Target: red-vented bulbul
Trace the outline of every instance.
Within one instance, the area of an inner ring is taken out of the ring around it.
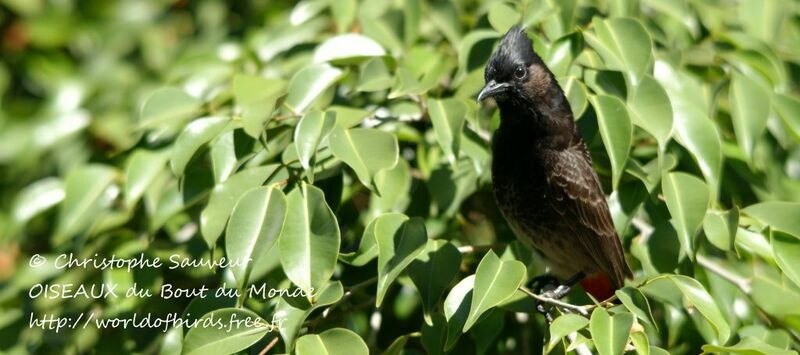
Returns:
[[[565,282],[549,294],[559,299],[566,294],[572,284],[579,281],[585,290],[599,300],[608,299],[632,274],[625,260],[622,245],[613,225],[606,200],[584,141],[576,127],[570,105],[552,73],[532,48],[532,42],[521,28],[515,26],[508,31],[491,57],[485,71],[485,85],[478,97],[479,101],[489,97],[494,98],[500,110],[501,123],[494,135],[492,173],[494,194],[500,210],[519,239],[538,250],[547,262],[551,274]]]

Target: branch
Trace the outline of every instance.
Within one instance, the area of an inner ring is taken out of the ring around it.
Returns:
[[[705,268],[737,286],[741,291],[747,295],[750,295],[752,291],[751,281],[750,280],[727,269],[710,258],[701,254],[697,254],[696,257],[697,263]]]
[[[277,336],[271,340],[259,353],[259,355],[263,355],[267,354],[269,350],[270,350],[277,344],[281,337]]]

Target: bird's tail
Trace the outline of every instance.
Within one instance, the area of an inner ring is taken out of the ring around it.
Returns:
[[[613,296],[616,289],[611,279],[603,272],[597,272],[587,276],[580,281],[580,283],[584,290],[591,295],[598,301],[603,301]]]

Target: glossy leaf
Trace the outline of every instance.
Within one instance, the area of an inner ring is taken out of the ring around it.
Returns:
[[[774,229],[780,230],[788,233],[800,239],[800,218],[796,218],[800,213],[800,203],[792,202],[771,201],[769,202],[764,202],[749,206],[743,209],[744,213],[755,218]]]
[[[225,228],[229,217],[232,212],[235,205],[241,196],[254,187],[260,186],[272,176],[280,168],[276,165],[262,166],[264,167],[253,168],[241,171],[235,174],[223,183],[215,185],[211,192],[208,203],[205,208],[201,211],[200,218],[200,229],[204,239],[209,247],[213,248],[217,240]]]
[[[489,251],[480,262],[476,271],[473,296],[471,302],[469,315],[462,330],[467,331],[476,323],[481,315],[490,309],[512,296],[522,284],[526,277],[526,268],[521,262],[514,260],[501,261],[493,251]]]
[[[734,345],[730,346],[708,345],[702,346],[703,354],[710,353],[746,354],[751,355],[755,354],[772,355],[787,355],[798,353],[795,351],[783,349],[767,344],[753,337],[744,337],[741,341]]]
[[[162,125],[166,125],[179,124],[190,118],[199,111],[201,104],[199,100],[189,95],[181,89],[173,87],[164,87],[153,92],[147,99],[142,107],[140,116],[139,125],[144,128],[151,128]]]
[[[585,39],[602,57],[606,65],[611,69],[625,72],[634,85],[639,84],[648,68],[653,64],[652,40],[648,32],[638,20],[630,18],[613,18],[615,19],[601,20],[597,19],[592,23],[594,31],[590,32],[584,32]]]
[[[582,316],[575,314],[566,314],[556,318],[550,326],[550,337],[546,347],[545,353],[552,351],[561,339],[588,326],[589,324],[589,320]]]
[[[312,185],[302,184],[287,195],[287,215],[285,225],[280,238],[281,263],[288,278],[295,284],[305,290],[317,289],[331,278],[336,263],[340,244],[340,231],[335,216],[326,202],[324,194],[320,189]]]
[[[248,283],[249,276],[252,269],[277,241],[282,230],[286,215],[287,202],[283,192],[275,187],[258,187],[243,194],[232,211],[225,235],[226,254],[232,263],[230,267],[239,288],[243,289]]]
[[[408,266],[408,274],[413,282],[419,293],[421,298],[426,322],[433,326],[432,313],[447,287],[458,273],[461,262],[461,255],[456,247],[450,243],[440,240],[430,240],[422,254]]]
[[[325,331],[319,334],[313,334],[305,335],[297,340],[296,349],[296,354],[301,355],[314,355],[318,354],[341,355],[369,355],[369,350],[364,341],[356,334],[349,330],[342,328],[334,328]]]
[[[98,215],[111,201],[115,194],[112,183],[119,173],[114,169],[104,165],[91,164],[72,171],[66,176],[64,191],[64,198],[59,208],[52,242],[57,245],[66,242],[75,235],[86,231],[97,221]]]
[[[800,286],[800,239],[780,231],[774,230],[770,232],[770,240],[776,260],[783,273],[797,285]]]
[[[630,149],[632,144],[632,125],[626,108],[622,102],[617,98],[605,95],[598,95],[590,98],[597,114],[600,133],[612,166],[612,180],[614,189],[616,189],[629,156]]]
[[[331,38],[319,45],[315,51],[313,60],[315,63],[330,62],[349,62],[369,57],[373,57],[382,56],[386,54],[382,46],[370,38],[359,34],[352,33],[348,33]]]
[[[198,322],[203,325],[203,320],[212,319],[237,319],[242,320],[249,319],[250,323],[241,322],[241,326],[235,326],[230,328],[210,327],[197,327],[189,329],[184,340],[183,349],[183,354],[203,354],[214,353],[225,354],[234,353],[246,349],[266,335],[269,331],[266,321],[253,312],[245,309],[226,308],[213,311],[205,315]]]
[[[366,129],[360,128],[346,129],[337,125],[329,136],[330,146],[334,155],[343,161],[354,170],[362,184],[372,189],[376,188],[373,180],[374,176],[378,171],[394,167],[398,159],[398,145],[396,137],[389,133],[374,129]]]
[[[680,242],[683,250],[689,258],[694,259],[694,249],[695,237],[698,230],[703,222],[709,202],[709,193],[708,188],[703,181],[693,176],[683,173],[672,172],[667,174],[663,179],[662,187],[668,209],[672,217],[672,223],[678,233]]]
[[[205,144],[221,133],[229,121],[228,118],[213,116],[195,120],[187,125],[183,131],[178,137],[172,147],[170,157],[170,164],[172,171],[176,176],[181,177],[187,165],[196,152]]]
[[[65,197],[65,187],[63,182],[57,178],[51,177],[39,180],[25,187],[18,195],[15,200],[12,214],[15,221],[23,224],[38,214],[60,203]]]
[[[661,86],[653,77],[647,75],[642,78],[640,84],[636,88],[629,103],[632,114],[631,118],[634,124],[644,129],[656,138],[661,149],[664,149],[672,134],[673,116],[670,100],[666,92]]]
[[[703,223],[703,229],[707,239],[716,247],[723,250],[730,250],[735,244],[735,240],[737,231],[739,216],[739,211],[735,207],[728,211],[715,211],[709,210],[707,213]]]
[[[731,115],[738,142],[751,161],[753,157],[753,150],[757,140],[765,130],[769,113],[769,105],[765,104],[770,102],[770,93],[762,83],[738,72],[733,72],[731,80],[731,85],[729,98],[731,105]]]
[[[310,111],[302,117],[295,128],[294,137],[294,146],[297,152],[298,159],[305,170],[313,172],[311,169],[312,160],[320,144],[327,136],[334,127],[335,121],[335,114],[331,112]]]
[[[592,313],[589,325],[596,350],[600,355],[616,355],[623,354],[633,322],[633,315],[629,313],[618,313],[611,316],[603,307],[597,307]]]
[[[496,2],[489,8],[488,19],[494,29],[501,33],[506,33],[508,29],[519,22],[521,16],[515,9],[504,2]]]
[[[299,113],[303,112],[325,91],[341,78],[344,73],[338,69],[326,64],[316,64],[298,71],[292,78],[289,84],[285,104],[292,112]]]
[[[460,139],[465,120],[466,111],[467,107],[461,100],[453,98],[441,100],[431,99],[428,100],[428,110],[438,143],[452,165],[459,156],[460,146]]]
[[[238,74],[233,77],[232,84],[233,94],[237,105],[241,111],[242,125],[246,133],[252,137],[257,138],[262,134],[265,124],[274,111],[276,100],[286,92],[286,82],[282,80],[272,79],[256,76]]]
[[[409,264],[423,252],[428,241],[427,232],[423,221],[418,218],[403,220],[401,224],[376,223],[374,231],[378,250],[378,275],[376,299],[376,306],[380,306],[389,287],[399,275],[403,271],[407,268]]]

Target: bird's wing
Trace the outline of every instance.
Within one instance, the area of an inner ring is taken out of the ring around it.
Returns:
[[[580,223],[570,226],[582,246],[602,271],[608,275],[618,288],[622,285],[625,277],[631,277],[631,272],[624,258],[624,253],[612,221],[605,196],[601,188],[597,175],[592,166],[591,159],[584,144],[580,143],[562,151],[554,152],[548,155],[550,169],[546,169],[547,179],[551,194],[553,207],[570,220],[574,220]]]

